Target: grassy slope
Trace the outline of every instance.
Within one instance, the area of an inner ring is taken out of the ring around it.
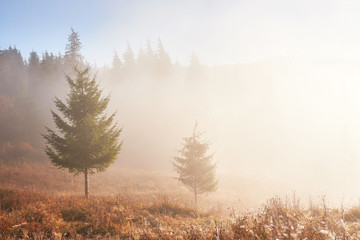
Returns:
[[[93,197],[86,199],[82,198],[83,187],[83,180],[82,176],[73,177],[65,171],[58,170],[46,164],[25,164],[20,166],[0,166],[0,239],[16,239],[20,238],[41,239],[60,239],[64,238],[75,239],[101,238],[122,239],[336,239],[360,239],[360,207],[355,207],[347,210],[339,209],[330,209],[325,204],[317,206],[312,205],[308,208],[303,208],[296,199],[283,201],[279,198],[273,198],[257,210],[240,214],[230,208],[219,207],[218,202],[230,196],[215,197],[211,198],[203,197],[200,209],[197,213],[192,206],[193,201],[192,196],[184,187],[173,179],[171,175],[138,171],[115,169],[91,177]]]
[[[219,223],[225,226],[229,221],[209,211],[196,213],[194,209],[185,206],[172,199],[163,195],[126,194],[109,197],[93,197],[89,199],[71,196],[51,196],[23,191],[0,190],[0,205],[1,209],[0,220],[0,236],[2,240],[7,237],[14,238],[48,238],[61,239],[61,237],[76,238],[99,238],[140,239],[189,239],[210,238],[217,235],[216,229],[220,227]]]
[[[88,239],[92,238],[105,239],[260,239],[360,239],[360,228],[358,221],[360,214],[360,208],[358,207],[345,212],[335,209],[329,209],[324,206],[304,209],[295,203],[285,202],[278,198],[273,198],[255,212],[238,215],[234,213],[226,218],[217,212],[205,211],[197,211],[182,204],[166,195],[132,194],[121,194],[114,196],[85,198],[77,196],[54,196],[26,191],[17,191],[0,189],[0,239],[17,239],[21,238],[36,239]]]

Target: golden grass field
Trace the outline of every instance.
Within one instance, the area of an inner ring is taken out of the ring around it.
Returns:
[[[199,210],[194,209],[192,195],[169,175],[127,170],[118,170],[105,174],[94,175],[91,179],[91,198],[86,200],[83,196],[82,176],[73,177],[65,171],[57,170],[49,165],[32,163],[19,166],[0,166],[0,239],[217,239],[344,239],[360,239],[360,207],[334,209],[327,206],[325,201],[304,207],[295,196],[283,199],[278,197],[272,198],[253,210],[238,209],[229,205],[218,196],[201,196]],[[116,180],[110,181],[116,174],[121,174]]]

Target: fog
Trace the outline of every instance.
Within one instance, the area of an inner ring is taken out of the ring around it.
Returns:
[[[255,63],[211,66],[204,65],[184,66],[176,63],[172,65],[170,75],[159,77],[137,71],[117,75],[112,72],[112,68],[94,68],[93,72],[97,77],[105,95],[109,94],[111,98],[108,113],[117,112],[117,123],[124,128],[120,139],[124,141],[122,150],[117,161],[111,168],[126,168],[145,171],[170,173],[175,177],[171,162],[183,145],[183,138],[191,136],[195,122],[199,123],[199,129],[204,132],[202,138],[211,143],[210,152],[215,154],[214,159],[217,164],[217,176],[220,181],[219,190],[216,196],[225,195],[242,201],[260,203],[275,195],[290,195],[295,192],[305,200],[310,196],[326,196],[332,204],[339,205],[343,197],[350,204],[356,203],[360,193],[359,164],[360,124],[360,99],[358,95],[360,72],[358,68],[360,61],[351,60],[309,59],[286,58]],[[41,94],[34,95],[36,105],[42,116],[38,124],[53,127],[49,109],[54,109],[53,100],[55,96],[64,99],[68,90],[65,81],[61,80],[46,86],[34,85]]]
[[[131,4],[125,4],[121,1],[104,1],[104,6],[98,7],[105,10],[96,12],[100,15],[107,12],[107,18],[94,25],[88,35],[97,36],[86,40],[88,43],[83,50],[91,64],[95,62],[101,67],[104,61],[110,64],[113,50],[122,51],[126,48],[126,40],[130,41],[136,51],[144,45],[147,39],[156,39],[160,36],[170,52],[172,58],[183,64],[188,64],[191,51],[196,52],[203,63],[209,65],[243,63],[255,62],[282,57],[339,58],[358,58],[360,52],[357,47],[360,37],[357,27],[360,18],[358,14],[360,7],[358,2],[353,0],[335,1],[314,1],[306,0],[299,2],[280,0],[269,2],[261,0],[249,1],[243,1],[229,0],[225,2],[217,1],[196,0],[174,1],[157,0],[153,1],[135,1]],[[81,28],[83,23],[77,23]]]
[[[350,202],[355,203],[360,195],[360,149],[360,63],[358,43],[360,39],[357,29],[359,4],[352,1],[321,1],[314,3],[310,1],[294,4],[287,1],[276,1],[274,5],[261,1],[243,2],[231,1],[227,4],[212,1],[156,2],[159,4],[135,3],[126,7],[132,14],[125,15],[119,10],[124,4],[109,1],[104,5],[110,19],[82,35],[81,26],[79,31],[83,47],[84,63],[91,65],[104,92],[111,97],[108,113],[117,112],[117,123],[124,128],[121,137],[124,143],[118,160],[112,168],[127,168],[151,171],[161,171],[174,174],[171,161],[183,144],[183,138],[191,135],[195,122],[204,133],[202,137],[211,143],[210,151],[214,153],[220,185],[219,191],[236,192],[238,198],[252,191],[261,197],[297,193],[304,198],[310,195],[326,195],[335,203],[344,197]],[[46,74],[47,83],[37,82],[36,76],[26,77],[25,85],[29,92],[39,114],[38,130],[45,126],[54,127],[50,114],[55,96],[64,99],[68,90],[63,77],[70,69],[61,69]],[[150,65],[141,66],[141,51],[149,53],[149,47],[157,51],[158,37],[163,41],[170,65],[154,73]],[[122,62],[120,74],[111,62],[115,48],[119,54]],[[133,47],[132,53],[137,66],[131,66],[121,53],[129,50],[129,46]],[[124,18],[128,18],[128,25],[124,26]],[[246,189],[240,189],[244,182]]]
[[[155,171],[172,171],[170,160],[182,146],[182,138],[191,135],[196,120],[204,133],[203,138],[211,142],[210,150],[215,153],[215,159],[219,176],[226,178],[238,176],[240,181],[259,182],[258,189],[264,184],[276,194],[290,194],[295,191],[303,196],[324,194],[338,201],[344,196],[356,202],[359,192],[359,152],[357,147],[360,140],[359,116],[360,100],[358,96],[360,72],[358,68],[359,61],[298,59],[283,59],[265,62],[209,67],[203,66],[199,75],[187,83],[185,68],[173,71],[174,78],[159,83],[139,78],[129,82],[119,80],[118,84],[104,84],[104,90],[111,93],[111,107],[118,110],[118,121],[124,128],[123,133],[124,145],[117,166],[124,166]]]

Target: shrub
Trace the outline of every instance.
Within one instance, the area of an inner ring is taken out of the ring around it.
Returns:
[[[90,217],[90,213],[85,209],[79,208],[69,208],[67,209],[63,209],[61,212],[62,217],[64,221],[69,222],[75,221],[84,222],[88,221]]]
[[[148,208],[148,211],[152,214],[157,214],[175,216],[192,217],[196,217],[196,215],[193,209],[183,206],[179,204],[173,203],[166,201],[167,202],[162,202],[153,204],[152,206]]]
[[[20,209],[21,205],[21,197],[20,199],[18,195],[17,197],[17,193],[11,190],[4,189],[0,189],[0,209],[3,211],[7,211],[9,212],[13,210]]]

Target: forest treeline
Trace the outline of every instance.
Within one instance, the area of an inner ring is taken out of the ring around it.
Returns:
[[[109,111],[117,111],[119,126],[124,126],[125,145],[120,157],[122,166],[165,170],[171,167],[167,162],[179,145],[179,139],[188,134],[195,121],[199,120],[205,130],[222,122],[231,121],[224,130],[232,134],[231,124],[241,121],[255,122],[259,114],[249,114],[248,108],[259,109],[260,114],[271,115],[272,99],[272,81],[270,72],[275,68],[261,63],[212,66],[202,65],[196,55],[189,52],[189,63],[185,65],[178,62],[175,57],[172,57],[160,39],[145,42],[143,47],[136,51],[127,42],[124,52],[114,52],[111,65],[97,66],[88,62],[81,52],[81,40],[78,33],[72,30],[68,37],[64,36],[64,53],[37,52],[33,51],[27,56],[23,56],[18,48],[11,46],[0,51],[0,161],[9,163],[30,160],[40,160],[47,161],[44,151],[44,142],[41,136],[45,131],[45,126],[54,127],[50,111],[54,109],[54,97],[64,100],[68,91],[66,75],[72,76],[75,66],[81,68],[90,66],[105,95],[110,94]]]
[[[6,49],[0,49],[0,160],[7,163],[16,162],[32,159],[43,159],[43,141],[40,134],[50,118],[49,111],[52,107],[52,102],[56,94],[64,97],[66,85],[65,76],[73,72],[74,67],[90,66],[81,54],[81,43],[78,34],[72,30],[65,48],[65,53],[54,54],[46,51],[41,54],[35,51],[30,52],[29,56],[22,56],[20,50],[15,47],[11,46]],[[98,67],[92,66],[92,70],[98,74],[98,78],[106,85],[112,86],[142,81],[153,81],[153,85],[160,85],[167,81],[176,81],[180,68],[189,80],[201,74],[201,66],[196,56],[192,55],[190,65],[185,67],[173,62],[159,38],[155,50],[151,45],[150,41],[147,41],[146,47],[135,54],[128,41],[126,51],[120,55],[115,51],[111,66]]]

